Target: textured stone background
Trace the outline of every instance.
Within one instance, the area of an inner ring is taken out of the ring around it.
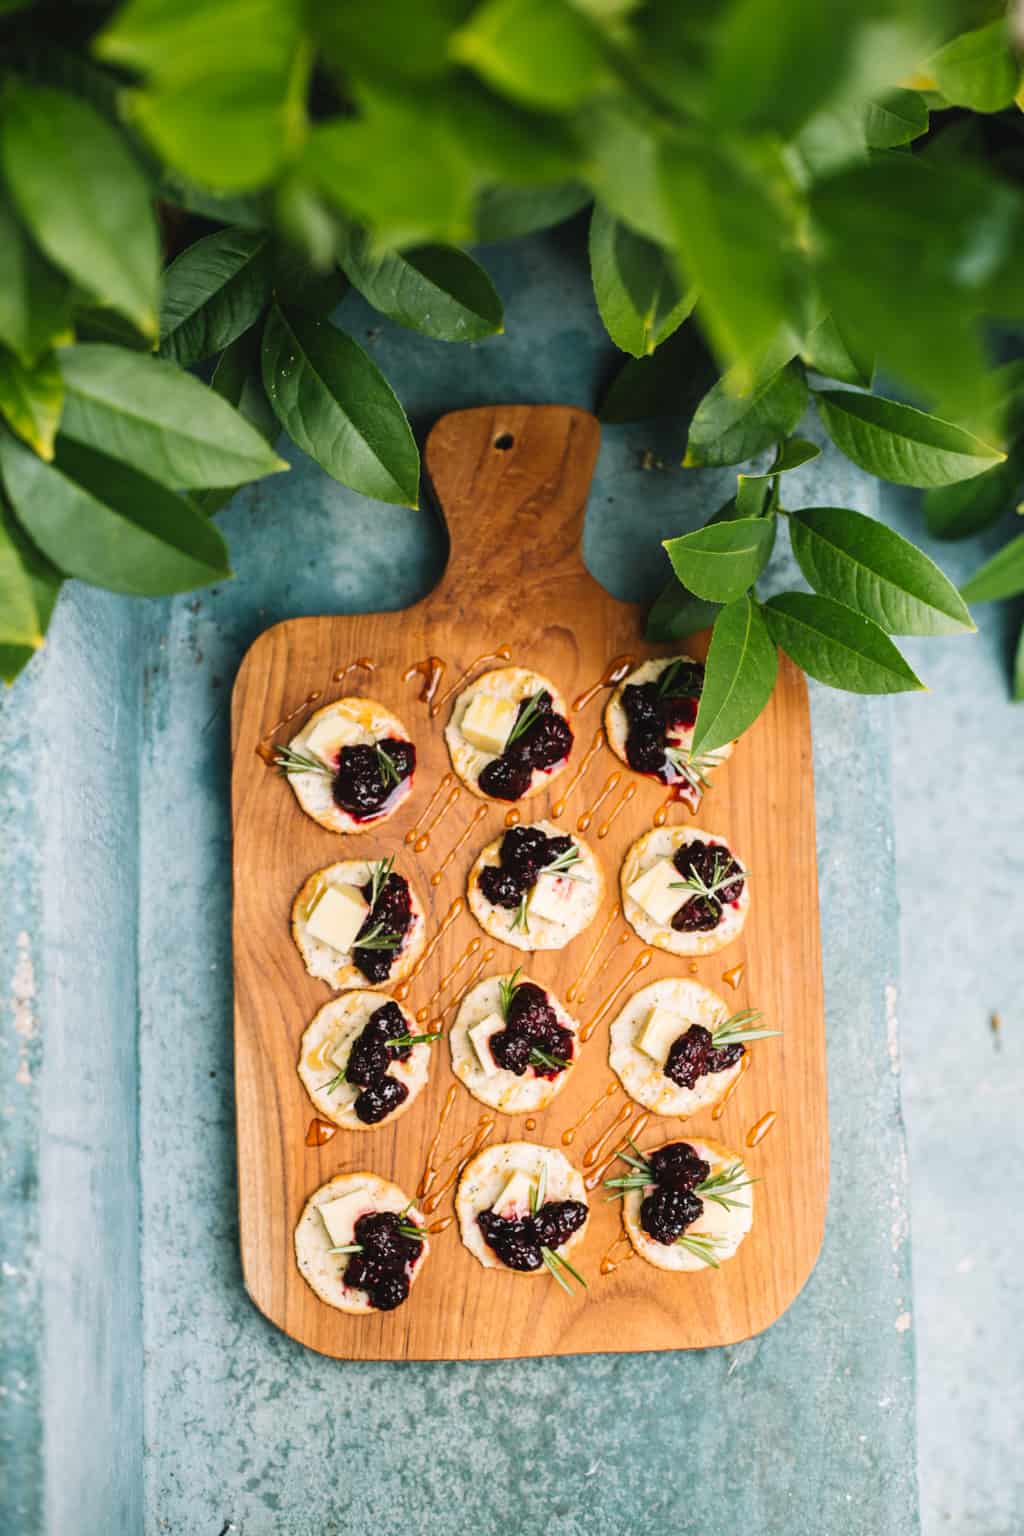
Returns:
[[[432,517],[363,503],[295,453],[293,473],[242,493],[222,517],[240,581],[172,603],[144,605],[74,589],[63,599],[48,652],[0,707],[2,937],[11,1005],[4,1016],[4,1373],[0,1420],[11,1531],[341,1536],[365,1530],[613,1536],[633,1530],[724,1536],[738,1527],[813,1536],[908,1536],[916,1530],[912,1316],[897,1024],[899,946],[915,988],[899,1009],[911,1029],[928,1271],[917,1287],[936,1354],[926,1362],[925,1508],[979,1512],[953,1528],[993,1536],[1011,1533],[1013,1489],[971,1488],[1002,1475],[1000,1422],[988,1422],[972,1475],[950,1439],[977,1410],[962,1352],[999,1326],[997,1210],[978,1203],[986,1175],[976,1099],[1012,1114],[1004,1070],[1015,1057],[1009,966],[992,967],[992,924],[1013,922],[1009,897],[993,917],[968,869],[1011,885],[1010,858],[984,829],[956,868],[934,822],[945,804],[970,844],[964,738],[987,773],[995,735],[1011,729],[994,637],[927,645],[919,659],[941,693],[889,705],[813,691],[834,1176],[823,1260],[792,1310],[762,1338],[721,1352],[476,1365],[355,1366],[319,1359],[276,1332],[245,1299],[237,1260],[230,1034],[228,699],[236,664],[259,630],[286,615],[403,606],[431,586],[445,560],[445,535]],[[419,434],[445,409],[496,400],[592,402],[610,361],[571,234],[484,253],[507,304],[507,336],[464,349],[430,343],[383,324],[350,294],[338,316],[394,379]],[[675,465],[683,446],[675,427],[608,428],[588,513],[585,552],[593,573],[620,597],[649,597],[664,578],[658,539],[694,525],[725,497],[732,476],[641,469],[644,449]],[[873,508],[874,487],[832,451],[790,479],[794,499]],[[951,1243],[949,1142],[979,1147],[955,1172],[965,1225]],[[984,1019],[1001,1000],[1007,1020],[1005,1050],[994,1059]],[[895,804],[903,854],[899,926],[891,828]],[[1004,1371],[1003,1414],[1014,1386],[1006,1348],[988,1376]],[[972,915],[947,939],[951,907],[967,901]],[[789,568],[778,554],[770,585]]]

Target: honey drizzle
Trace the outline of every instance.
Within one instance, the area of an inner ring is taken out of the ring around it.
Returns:
[[[776,1110],[769,1110],[757,1120],[747,1133],[746,1142],[747,1147],[754,1148],[766,1137],[773,1127],[778,1117]]]
[[[591,824],[594,815],[604,801],[615,789],[621,781],[623,775],[621,771],[613,771],[608,777],[602,789],[591,807],[580,815],[576,824],[577,831],[581,833],[585,832]]]
[[[319,1117],[315,1116],[310,1121],[305,1137],[305,1146],[310,1147],[319,1147],[324,1145],[336,1135],[338,1127],[326,1121]]]
[[[582,693],[573,701],[572,709],[577,712],[583,709],[606,687],[614,687],[621,683],[636,664],[638,658],[634,655],[626,653],[615,657],[608,663],[604,672],[598,681]]]
[[[609,1275],[622,1265],[635,1257],[635,1251],[626,1233],[621,1230],[602,1258],[599,1265],[599,1273],[603,1276]],[[616,1254],[616,1249],[621,1247],[623,1252]]]
[[[594,962],[601,947],[614,922],[623,915],[621,907],[615,906],[609,914],[598,935],[577,978],[568,987],[565,995],[567,1001],[581,1001],[584,995],[581,985]]]
[[[741,1059],[738,1072],[729,1085],[723,1097],[711,1112],[711,1118],[717,1121],[721,1118],[728,1103],[738,1087],[744,1075],[750,1066],[751,1058],[749,1054],[745,1054]]]
[[[424,827],[422,831],[416,838],[412,845],[413,851],[418,854],[423,853],[429,844],[431,835],[440,822],[460,797],[462,791],[460,785],[456,785],[451,788],[447,798],[437,811],[432,821]]]
[[[422,1207],[424,1214],[430,1215],[436,1211],[444,1197],[460,1178],[466,1166],[481,1149],[492,1133],[495,1123],[495,1115],[486,1115],[481,1117],[475,1130],[467,1133],[454,1145],[449,1154],[449,1159],[455,1159],[453,1168],[442,1184],[423,1198]],[[470,1145],[461,1160],[456,1159],[468,1140]]]
[[[421,1198],[431,1186],[433,1175],[437,1172],[434,1160],[445,1125],[453,1107],[457,1096],[457,1087],[453,1083],[448,1089],[433,1136],[428,1148],[424,1169],[417,1187],[417,1198]]]
[[[437,1235],[445,1231],[454,1222],[454,1214],[450,1213],[429,1224],[425,1229],[428,1235]]]
[[[700,806],[703,796],[701,791],[688,784],[685,780],[680,780],[673,788],[669,795],[654,814],[653,823],[654,827],[661,827],[666,824],[671,806],[678,803],[684,804],[692,813],[696,813]]]
[[[465,909],[465,900],[459,896],[452,904],[438,928],[405,979],[392,989],[392,996],[401,1003],[408,994],[411,986],[433,954],[443,935],[462,913]]]
[[[599,1159],[609,1140],[633,1116],[633,1104],[626,1102],[620,1109],[617,1115],[607,1127],[602,1131],[597,1140],[590,1145],[583,1153],[582,1164],[585,1169],[591,1169]]]
[[[280,720],[261,736],[255,751],[267,765],[274,765],[276,758],[276,747],[271,740],[282,729],[323,697],[324,689],[313,689],[303,701],[285,715]],[[342,683],[352,670],[361,669],[371,673],[376,670],[376,663],[366,656],[349,662],[346,666],[335,671],[329,680],[334,683]]]
[[[625,1136],[619,1142],[613,1151],[583,1178],[586,1191],[593,1191],[602,1183],[605,1176],[624,1148],[642,1134],[650,1120],[650,1114],[642,1111],[634,1119]]]
[[[571,1146],[577,1133],[592,1115],[620,1091],[620,1086],[617,1080],[612,1080],[606,1086],[602,1093],[579,1118],[576,1122],[562,1133],[561,1141],[564,1146]]]
[[[505,826],[511,828],[519,824],[521,820],[521,811],[514,807],[506,813],[505,820]]]
[[[422,825],[443,793],[455,785],[455,776],[450,772],[446,772],[436,786],[423,810],[417,820],[405,835],[405,841],[407,845],[417,845]]]
[[[448,971],[441,978],[434,992],[430,997],[425,1005],[418,1009],[415,1016],[417,1022],[422,1023],[429,1017],[432,1007],[454,978],[463,965],[479,951],[482,941],[479,937],[474,937]]]
[[[436,717],[443,705],[457,693],[477,667],[488,661],[497,660],[509,661],[512,651],[508,644],[502,644],[495,652],[482,654],[473,661],[444,693],[434,699],[429,708],[430,717]]]
[[[742,982],[745,972],[745,962],[739,962],[722,974],[722,979],[734,990],[738,989]]]
[[[403,681],[407,682],[417,675],[423,680],[418,700],[428,705],[430,714],[434,713],[432,706],[438,688],[446,668],[445,660],[432,655],[411,665],[403,675]]]
[[[608,834],[612,824],[618,816],[634,798],[637,792],[636,784],[630,784],[626,788],[620,798],[611,808],[604,822],[599,826],[597,834],[598,839],[604,839]]]
[[[603,728],[599,728],[596,732],[590,746],[558,799],[551,804],[551,815],[555,818],[560,817],[564,811],[569,798],[588,770],[593,760],[600,750],[604,741]]]
[[[537,1123],[535,1118],[529,1116],[524,1123],[524,1128],[529,1131],[535,1130]]]
[[[590,1039],[599,1023],[610,1010],[619,995],[634,977],[649,966],[654,956],[652,949],[644,948],[635,958],[621,979],[607,996],[596,1013],[579,1031],[579,1039],[584,1043]]]
[[[454,1016],[465,999],[480,978],[483,971],[489,962],[494,958],[495,952],[493,948],[487,948],[461,990],[454,999],[446,1005],[439,1015],[429,1021],[431,1025],[440,1026],[446,1014]]]

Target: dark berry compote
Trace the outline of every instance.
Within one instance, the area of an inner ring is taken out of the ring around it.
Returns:
[[[738,1062],[745,1053],[744,1043],[736,1042],[715,1048],[711,1033],[701,1025],[693,1024],[672,1043],[663,1070],[666,1077],[682,1088],[693,1089],[702,1076],[727,1071]]]
[[[504,1008],[505,1028],[490,1036],[489,1045],[492,1056],[499,1066],[517,1076],[528,1073],[551,1080],[557,1078],[572,1062],[574,1050],[574,1034],[559,1023],[556,1012],[543,988],[531,982],[522,982],[508,989],[508,1001]]]
[[[681,1142],[667,1145],[653,1152],[647,1159],[654,1188],[645,1197],[641,1205],[640,1224],[644,1231],[658,1243],[672,1245],[703,1212],[704,1203],[695,1190],[710,1175],[710,1164],[699,1156],[692,1144]]]
[[[561,835],[549,836],[538,826],[513,827],[503,835],[499,851],[499,864],[483,867],[478,878],[479,887],[485,899],[493,905],[512,910],[516,909],[544,870],[556,862],[563,869],[571,862],[575,845],[571,837]]]
[[[416,762],[416,751],[413,743],[395,738],[384,738],[371,745],[344,746],[340,749],[332,783],[332,791],[334,802],[356,822],[369,822],[387,813],[399,797],[404,797],[410,788]]]
[[[710,932],[717,928],[722,920],[726,906],[736,906],[744,889],[745,872],[725,845],[707,843],[699,839],[680,845],[673,857],[673,864],[683,881],[688,881],[693,892],[680,906],[671,918],[671,927],[678,932]],[[708,1070],[724,1070],[723,1066]]]
[[[505,750],[482,769],[478,781],[480,789],[488,796],[508,801],[518,800],[530,790],[534,771],[549,772],[567,760],[573,744],[573,733],[566,719],[555,711],[550,693],[543,690],[520,702]]]
[[[381,883],[374,900],[374,881],[370,880],[360,890],[370,909],[356,937],[351,954],[352,963],[371,982],[377,984],[387,980],[403,947],[414,919],[409,883],[401,876],[391,871]]]
[[[408,1098],[409,1090],[405,1083],[390,1075],[389,1068],[393,1062],[407,1060],[413,1047],[390,1043],[409,1034],[408,1023],[397,1004],[390,1000],[374,1011],[352,1046],[345,1070],[345,1081],[360,1089],[353,1106],[358,1119],[366,1125],[376,1124],[394,1112]]]
[[[627,719],[626,759],[635,771],[652,776],[667,785],[675,785],[687,777],[672,756],[677,749],[686,752],[687,740],[694,727],[704,682],[704,666],[688,658],[678,658],[663,669],[658,678],[642,684],[625,684],[620,701]]]
[[[481,1212],[477,1220],[485,1241],[505,1266],[518,1271],[535,1271],[544,1263],[543,1248],[555,1251],[566,1243],[583,1225],[587,1218],[587,1206],[578,1200],[545,1201],[535,1212],[519,1216],[499,1216],[493,1209]]]
[[[354,1240],[362,1249],[349,1257],[343,1276],[345,1286],[365,1291],[373,1307],[380,1310],[392,1310],[407,1299],[413,1271],[423,1255],[423,1242],[402,1230],[418,1225],[408,1214],[380,1211],[360,1216],[355,1223]]]

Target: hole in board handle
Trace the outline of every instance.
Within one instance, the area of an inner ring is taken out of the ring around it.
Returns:
[[[496,450],[503,451],[507,451],[513,447],[515,439],[512,434],[508,432],[503,432],[494,441],[493,445]]]

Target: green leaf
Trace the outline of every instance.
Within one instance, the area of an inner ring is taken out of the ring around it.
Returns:
[[[340,263],[352,283],[374,307],[394,321],[420,333],[444,341],[469,341],[500,333],[503,327],[502,303],[486,271],[464,251],[450,246],[427,245],[400,252],[375,252],[366,231],[351,225],[342,235],[339,250]]]
[[[760,516],[711,523],[691,533],[663,542],[677,576],[695,595],[710,601],[728,603],[738,598],[752,586],[770,558],[776,534],[776,518]]]
[[[259,326],[254,326],[225,349],[217,363],[210,383],[214,391],[236,408],[272,448],[280,434],[280,426],[263,386],[260,361],[261,331]],[[239,486],[197,491],[195,499],[207,516],[212,516],[230,501]]]
[[[145,76],[144,86],[127,94],[126,107],[131,118],[168,164],[206,188],[236,191],[257,187],[271,179],[290,153],[298,148],[306,126],[305,101],[312,52],[302,33],[301,6],[291,0],[132,0],[120,8],[94,45],[99,56]]]
[[[959,539],[981,531],[991,526],[1014,508],[1022,476],[1022,464],[1019,456],[1011,453],[1008,459],[969,481],[926,491],[923,504],[928,531],[934,536],[945,539]]]
[[[231,574],[226,546],[215,528],[191,502],[122,463],[58,437],[55,464],[47,464],[7,434],[0,441],[0,469],[18,519],[38,548],[67,574],[119,592],[149,595],[171,594],[223,579]]]
[[[288,304],[316,317],[331,315],[351,286],[348,279],[333,260],[326,270],[313,267],[303,251],[294,246],[275,243],[273,250],[273,286],[275,295]]]
[[[681,291],[669,253],[643,236],[635,233],[597,204],[591,220],[589,242],[591,275],[598,308],[609,336],[620,349],[638,358],[651,353],[678,328],[695,306],[696,293]]]
[[[665,143],[661,155],[662,188],[686,279],[699,291],[698,313],[717,353],[729,364],[737,364],[737,388],[752,388],[758,364],[787,318],[792,277],[791,232],[758,165],[724,144],[694,135],[680,136]]]
[[[475,71],[492,87],[527,106],[556,111],[572,110],[610,84],[610,77],[599,35],[585,17],[564,0],[485,0],[451,40],[451,56]]]
[[[975,627],[961,596],[936,564],[893,529],[850,508],[805,508],[788,516],[792,549],[803,574],[813,589],[873,619],[887,633],[901,635],[934,635],[972,631]]]
[[[735,739],[752,724],[770,699],[776,680],[778,657],[760,606],[747,594],[722,609],[715,622],[707,658],[704,683],[691,748],[694,754],[711,752]]]
[[[653,355],[627,361],[610,384],[602,400],[599,411],[600,420],[610,424],[673,416],[686,422],[715,376],[715,366],[695,325],[684,323]]]
[[[709,525],[728,519],[759,518],[765,514],[772,493],[771,476],[746,476],[740,473],[737,477],[736,495],[709,519]]]
[[[632,98],[605,96],[574,115],[572,120],[581,143],[587,147],[586,171],[593,194],[608,212],[635,233],[669,250],[675,243],[674,224],[666,208],[660,169],[660,148],[664,135],[661,126]]]
[[[311,27],[329,60],[342,70],[371,77],[390,74],[410,81],[427,79],[444,74],[449,67],[448,44],[450,34],[467,9],[462,0],[392,0],[374,12],[371,26],[361,0],[308,0],[307,13]]]
[[[239,484],[288,467],[244,418],[216,393],[172,363],[100,344],[86,344],[64,349],[59,356],[66,389],[63,435],[123,461],[164,484],[187,489]]]
[[[264,385],[277,417],[296,443],[333,477],[365,495],[400,505],[418,505],[419,456],[407,418],[390,385],[368,356],[348,336],[328,323],[273,305],[264,333],[262,359]]]
[[[31,580],[9,526],[7,515],[0,502],[0,653],[9,647],[33,650],[42,642],[42,632]],[[11,681],[4,671],[5,680]]]
[[[924,687],[891,641],[876,623],[831,598],[797,591],[778,594],[764,605],[764,615],[772,638],[803,671],[829,686],[857,693],[875,694],[905,691]]]
[[[1020,534],[983,565],[974,574],[960,589],[962,597],[969,602],[982,602],[996,600],[1017,595],[1024,590],[1024,534]]]
[[[800,356],[805,365],[828,378],[856,386],[870,387],[873,371],[873,360],[857,358],[842,335],[833,315],[827,314],[811,331],[802,344]]]
[[[674,576],[669,579],[649,611],[645,633],[648,640],[655,643],[665,643],[686,639],[691,635],[712,625],[721,608],[720,604],[706,601],[690,593]]]
[[[737,393],[738,376],[732,371],[717,382],[697,407],[689,432],[684,466],[691,467],[733,464],[747,460],[789,434],[803,415],[808,401],[808,390],[801,365],[795,361],[759,379],[746,394]]]
[[[47,256],[105,303],[125,314],[147,335],[156,335],[160,265],[158,232],[146,180],[121,136],[92,106],[61,91],[17,85],[9,88],[4,101],[2,155],[7,181],[22,218]]]
[[[884,149],[907,144],[927,132],[929,125],[929,109],[926,101],[919,91],[896,88],[868,103],[865,118],[865,133],[868,146],[875,149]]]
[[[63,382],[54,354],[50,353],[31,368],[26,368],[12,352],[0,347],[0,414],[17,434],[43,458],[48,460],[53,457],[54,440],[60,419],[63,399]]]
[[[160,319],[160,354],[186,368],[228,346],[254,323],[270,296],[272,282],[269,235],[256,231],[226,228],[200,239],[181,253],[166,271]]]
[[[995,112],[1011,104],[1019,83],[1020,69],[1013,55],[1007,22],[1005,17],[977,29],[961,34],[932,55],[926,66],[947,102],[979,112]]]
[[[738,479],[740,487],[756,482],[769,481],[778,475],[787,473],[800,467],[820,456],[821,449],[811,441],[798,437],[792,437],[782,443],[774,461],[768,470],[759,475],[739,474]]]
[[[926,488],[948,485],[977,476],[1007,456],[956,425],[906,405],[885,398],[844,391],[827,391],[816,394],[817,404],[830,435],[841,451],[862,469],[894,483]]]
[[[10,348],[25,365],[31,365],[55,343],[71,340],[71,286],[67,279],[51,265],[32,243],[0,186],[0,342]]]
[[[1024,626],[1022,626],[1015,651],[1012,697],[1015,702],[1024,701]]]
[[[47,631],[62,583],[60,572],[35,548],[0,497],[0,525],[18,557],[23,571],[28,578],[38,623],[38,630],[31,643],[0,643],[0,677],[9,685],[35,655]],[[4,602],[9,601],[10,581],[0,578],[0,613]],[[0,632],[4,629],[4,620],[0,617]],[[0,533],[0,545],[4,537]]]
[[[475,219],[476,237],[480,242],[494,242],[515,238],[560,224],[584,208],[592,199],[586,184],[574,180],[549,185],[529,186],[492,186],[482,190],[477,203]]]

